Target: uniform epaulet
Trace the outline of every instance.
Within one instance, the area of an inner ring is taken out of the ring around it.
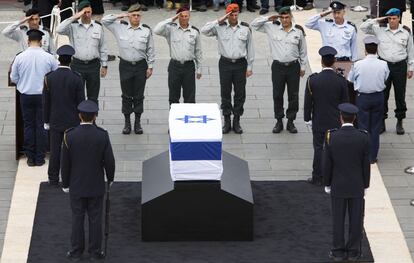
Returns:
[[[49,33],[50,35],[51,32],[49,28],[45,27],[42,28],[44,29],[41,29]]]
[[[241,22],[240,25],[248,27],[250,27],[248,23],[244,22]]]
[[[310,85],[310,81],[311,77],[312,77],[318,74],[319,73],[314,72],[316,73],[312,73],[311,76],[310,74],[307,80],[306,87],[308,90],[311,96],[312,96],[312,91]]]
[[[325,21],[328,22],[333,22],[335,20],[328,18],[326,18]]]
[[[226,22],[223,22],[219,23],[219,26],[223,26],[227,25]]]
[[[347,21],[347,25],[348,24],[354,27],[357,33],[357,27],[353,22],[349,21]]]
[[[72,131],[75,127],[71,127],[73,128],[66,129],[64,133],[64,136],[63,141],[66,147],[67,148],[68,148],[67,141],[67,134]]]
[[[148,25],[144,24],[142,24],[142,26],[147,28],[151,30],[151,29]]]
[[[303,35],[306,36],[304,29],[302,26],[295,24],[295,28],[296,28],[302,31]]]
[[[197,27],[193,26],[190,27],[192,28],[198,32],[199,33],[200,33],[199,29]]]
[[[120,20],[120,23],[126,25],[128,25],[128,22],[124,21],[125,20]]]
[[[177,26],[178,24],[174,22],[169,23],[170,25]]]
[[[411,35],[411,29],[408,27],[404,25],[403,24],[403,29],[407,30]]]
[[[358,129],[360,132],[368,135],[368,131],[363,129]]]
[[[336,127],[335,129],[329,129],[326,133],[326,144],[329,145],[331,136],[331,133],[335,132],[336,131],[337,131]]]
[[[102,26],[101,22],[95,20],[94,22],[99,25]]]
[[[273,24],[280,25],[280,21],[276,20],[275,21],[274,19]]]
[[[21,25],[19,28],[22,30],[26,30],[29,28],[25,25]]]
[[[71,23],[78,24],[79,23],[78,20],[76,20]]]

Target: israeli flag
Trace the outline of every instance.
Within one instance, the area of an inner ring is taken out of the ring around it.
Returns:
[[[172,104],[169,115],[169,123],[170,145],[169,149],[170,157],[170,173],[173,181],[182,180],[220,180],[223,171],[222,160],[222,141],[221,120],[220,111],[218,105],[214,103],[201,103],[197,104]]]

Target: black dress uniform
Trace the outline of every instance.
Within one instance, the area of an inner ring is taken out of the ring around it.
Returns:
[[[84,239],[84,221],[85,213],[88,213],[89,229],[89,243],[88,252],[93,256],[98,256],[102,255],[101,249],[102,237],[102,228],[103,198],[105,191],[105,187],[104,174],[106,174],[107,181],[111,183],[114,179],[115,161],[108,133],[103,129],[98,127],[91,122],[87,122],[66,131],[64,137],[64,142],[62,148],[62,185],[65,191],[70,188],[70,198],[72,213],[72,235],[71,239],[72,249],[68,253],[68,258],[75,258],[79,259],[85,248]],[[94,101],[86,100],[79,104],[78,109],[80,112],[93,113],[97,113],[99,107]]]
[[[330,256],[335,259],[343,259],[347,256],[349,260],[356,260],[360,255],[360,253],[363,225],[364,197],[364,189],[369,187],[370,180],[369,137],[366,131],[357,129],[350,123],[344,123],[340,129],[331,130],[327,132],[324,154],[324,162],[323,170],[325,186],[330,190],[332,201],[333,229],[333,245]],[[355,115],[358,110],[357,106],[347,103],[339,105],[340,110],[345,113]],[[347,243],[345,245],[344,232],[344,228],[346,211],[348,211],[349,219],[349,235]]]
[[[82,78],[79,74],[71,70],[69,66],[61,66],[57,70],[49,73],[45,76],[43,94],[43,109],[45,126],[49,128],[50,142],[50,158],[48,170],[49,183],[53,185],[57,185],[59,181],[60,159],[61,148],[64,131],[68,129],[79,125],[79,120],[77,106],[81,101],[85,100],[85,96]],[[70,45],[64,45],[57,50],[58,56],[71,56],[76,52]]]
[[[314,152],[312,178],[308,181],[315,184],[321,185],[322,181],[321,166],[321,161],[324,137],[327,130],[340,127],[339,114],[337,107],[339,104],[348,101],[348,85],[346,79],[342,76],[338,74],[331,68],[325,68],[319,73],[313,74],[308,78],[305,91],[304,114],[304,118],[305,122],[312,121],[313,144]],[[318,51],[321,56],[333,56],[337,53],[334,48],[325,46]]]

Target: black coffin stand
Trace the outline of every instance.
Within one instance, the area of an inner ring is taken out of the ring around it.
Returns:
[[[142,209],[142,241],[253,241],[253,198],[247,162],[235,156],[223,151],[223,172],[221,181],[179,181],[173,182],[170,175],[169,162],[169,153],[167,151],[143,162],[142,195],[141,205]]]

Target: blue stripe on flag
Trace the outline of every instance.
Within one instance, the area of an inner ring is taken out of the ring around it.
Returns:
[[[171,157],[172,161],[201,160],[221,160],[222,148],[222,142],[176,142],[170,143],[170,147]]]

